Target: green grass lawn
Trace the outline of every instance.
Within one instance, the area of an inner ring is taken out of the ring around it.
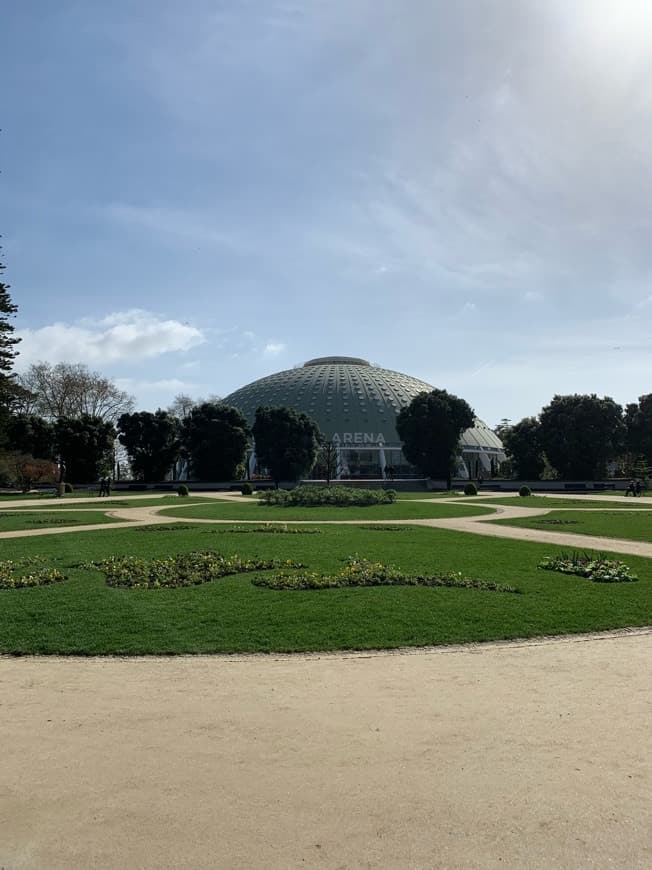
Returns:
[[[210,503],[188,508],[181,505],[165,510],[162,514],[189,520],[193,518],[204,519],[221,519],[275,521],[281,522],[295,520],[305,521],[334,520],[386,520],[428,518],[437,518],[480,515],[494,513],[485,506],[469,505],[443,504],[435,499],[433,504],[410,501],[381,505],[372,505],[365,507],[343,507],[327,506],[305,507],[292,507],[261,505],[256,502],[250,504],[234,502],[230,503],[214,500]]]
[[[523,497],[518,496],[512,497],[484,499],[487,505],[500,505],[545,508],[576,508],[581,507],[589,509],[594,508],[604,509],[604,508],[625,510],[636,509],[650,509],[650,505],[642,503],[633,497],[628,502],[596,501],[589,497],[585,498],[580,497],[574,498],[556,498],[552,496],[538,496],[534,495]],[[476,504],[483,502],[483,496],[469,497],[469,502]]]
[[[640,511],[632,512],[620,511],[552,511],[546,516],[515,520],[500,520],[495,522],[500,524],[568,533],[602,536],[648,542],[652,542],[652,510],[647,512]]]
[[[104,513],[96,511],[60,511],[55,512],[35,511],[24,511],[18,512],[0,511],[0,532],[30,529],[45,529],[60,526],[89,525],[103,523],[113,523],[119,520],[107,517]]]
[[[399,501],[407,500],[460,498],[464,495],[461,490],[457,491],[429,491],[424,490],[416,492],[399,492],[397,497]]]
[[[322,650],[384,648],[536,636],[646,625],[652,623],[652,560],[625,556],[641,580],[631,584],[598,584],[576,577],[536,570],[537,561],[561,548],[419,527],[394,532],[371,531],[353,526],[322,527],[317,535],[235,534],[223,527],[197,526],[189,529],[167,526],[164,531],[143,532],[135,528],[2,541],[3,559],[42,555],[70,576],[66,581],[39,589],[0,590],[0,652],[16,654],[152,654]],[[276,591],[253,586],[250,575],[231,576],[192,588],[152,590],[110,589],[98,571],[71,567],[82,561],[124,554],[151,557],[213,548],[228,555],[299,560],[320,572],[338,571],[345,557],[355,554],[396,565],[408,573],[460,570],[468,576],[517,586],[522,595],[473,590],[390,587],[312,591]]]
[[[177,505],[182,504],[194,504],[213,503],[215,500],[199,497],[185,497],[181,498],[177,495],[171,495],[157,498],[153,497],[141,496],[127,498],[113,497],[99,499],[95,502],[89,502],[89,508],[101,510],[115,508],[130,508]],[[45,510],[70,510],[74,508],[85,508],[85,504],[71,504],[59,499],[53,499],[52,502],[41,508]],[[28,501],[24,503],[6,504],[0,508],[9,511],[34,510],[35,506]]]

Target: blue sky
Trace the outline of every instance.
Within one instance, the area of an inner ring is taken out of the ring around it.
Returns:
[[[168,405],[176,393],[224,395],[250,381],[321,355],[354,354],[462,395],[489,424],[537,413],[555,393],[596,392],[626,403],[652,390],[652,51],[652,6],[643,0],[327,0],[187,0],[183,3],[160,0],[24,0],[3,14],[4,101],[0,149],[3,255],[23,341],[17,369],[39,360],[81,362],[113,378],[147,409]]]

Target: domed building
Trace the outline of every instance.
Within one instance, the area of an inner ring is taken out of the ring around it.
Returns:
[[[305,413],[317,423],[323,435],[335,445],[337,452],[337,478],[354,478],[415,477],[419,472],[404,458],[401,440],[396,430],[396,416],[418,393],[433,391],[433,386],[414,377],[375,366],[364,359],[334,356],[310,360],[299,367],[276,373],[253,382],[225,397],[224,402],[239,409],[252,425],[257,407],[265,406],[276,407],[284,406]],[[490,476],[505,457],[502,443],[486,424],[476,418],[474,426],[464,432],[461,438],[462,456],[458,473],[462,477]],[[250,456],[250,471],[255,469],[255,457]]]

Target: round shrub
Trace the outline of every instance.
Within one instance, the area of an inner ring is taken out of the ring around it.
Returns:
[[[65,482],[64,485],[64,492],[67,493],[73,493],[74,489],[71,483]]]
[[[252,495],[254,491],[252,486],[248,481],[241,486],[241,494],[244,495]]]
[[[464,494],[468,496],[476,496],[478,493],[478,489],[475,483],[471,482],[467,482],[464,487]]]
[[[519,496],[523,497],[527,497],[532,495],[531,490],[529,486],[525,485],[524,485],[520,487],[519,492]]]
[[[178,486],[177,491],[178,495],[182,497],[185,497],[189,495],[189,491],[187,486],[184,484],[182,484]]]

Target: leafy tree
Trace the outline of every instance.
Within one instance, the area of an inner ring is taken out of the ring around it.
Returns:
[[[474,424],[474,412],[466,401],[444,390],[436,389],[428,393],[423,392],[414,397],[411,403],[399,412],[396,425],[398,433],[403,442],[403,451],[407,459],[428,477],[447,480],[449,486],[459,449],[459,441],[462,433]]]
[[[596,394],[586,395],[555,395],[550,404],[543,408],[540,416],[541,430],[541,444],[550,463],[564,479],[595,479],[605,475],[607,462],[619,454],[622,448],[626,432],[621,406],[609,397],[599,398]]]
[[[277,487],[281,480],[295,481],[310,471],[314,466],[322,439],[320,431],[316,423],[305,414],[285,407],[261,407],[257,409],[253,429],[257,457],[261,465],[268,469]]]
[[[117,421],[118,435],[117,449],[121,452],[123,466],[129,466],[131,477],[149,482],[162,479],[169,470],[178,457],[180,449],[179,432],[179,422],[165,411],[158,409],[155,413],[145,412],[126,413],[121,415]]]
[[[638,403],[634,403],[626,405],[625,420],[627,431],[627,448],[630,453],[643,455],[648,465],[652,465],[652,394],[647,394],[639,397]]]
[[[504,430],[501,436],[507,454],[512,463],[512,468],[518,479],[538,480],[542,475],[545,465],[541,440],[541,425],[535,417],[528,417]]]
[[[23,413],[37,414],[54,420],[60,417],[75,418],[83,416],[96,417],[107,422],[115,423],[121,414],[131,412],[134,406],[133,397],[121,390],[109,379],[96,372],[91,371],[82,363],[59,363],[54,366],[46,362],[39,362],[31,365],[27,371],[19,377],[20,384],[28,394],[28,398],[21,403]]]
[[[181,438],[183,451],[189,462],[192,475],[199,480],[214,481],[221,481],[233,479],[239,464],[243,462],[249,441],[250,428],[244,416],[235,408],[222,404],[207,402],[192,408],[182,424],[182,434]]]
[[[110,473],[112,469],[113,449],[116,434],[113,424],[89,415],[83,415],[73,418],[59,417],[54,425],[56,449],[67,479],[79,483],[94,481],[103,474]]]
[[[126,449],[134,477],[146,481],[162,480],[178,457],[180,445],[178,420],[159,408],[155,413],[141,412],[121,415],[118,421],[118,440]]]
[[[19,414],[9,417],[7,428],[7,449],[42,459],[52,459],[56,454],[54,428],[51,422],[35,415]]]

